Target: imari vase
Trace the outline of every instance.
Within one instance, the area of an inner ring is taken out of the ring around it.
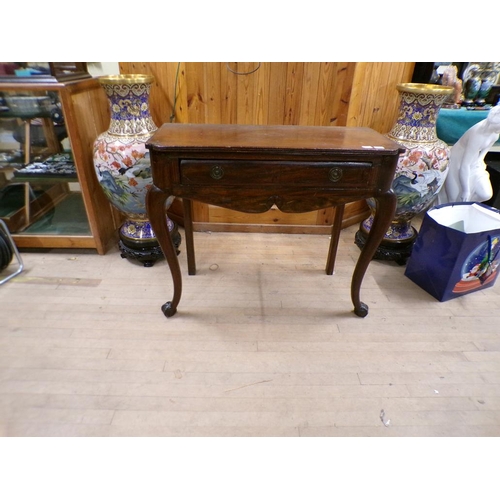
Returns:
[[[125,215],[126,219],[119,229],[121,256],[139,260],[146,266],[152,266],[157,259],[162,258],[162,253],[148,219],[145,205],[146,195],[152,184],[149,152],[144,145],[157,129],[150,114],[149,101],[151,86],[154,80],[153,75],[125,74],[100,77],[99,81],[109,100],[111,116],[109,128],[96,139],[93,150],[93,160],[99,182],[111,204]],[[178,247],[180,240],[177,225],[166,216],[169,229],[174,242]]]
[[[447,177],[450,147],[436,136],[436,124],[438,112],[449,96],[454,91],[453,87],[428,84],[405,83],[397,85],[400,100],[397,119],[387,136],[407,149],[399,158],[392,186],[397,198],[397,206],[395,216],[375,256],[379,259],[394,260],[403,265],[411,253],[411,249],[417,236],[417,230],[410,224],[413,218],[432,206]],[[367,200],[372,213],[369,218],[362,222],[356,237],[356,243],[362,247],[370,230],[376,208],[374,199]]]

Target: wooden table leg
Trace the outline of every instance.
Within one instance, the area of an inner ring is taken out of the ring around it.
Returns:
[[[334,270],[334,266],[339,242],[345,205],[343,204],[335,207],[334,221],[333,221],[331,237],[327,262],[325,271],[327,275],[332,275]]]
[[[372,225],[365,244],[358,259],[353,275],[351,285],[351,296],[354,307],[354,312],[357,316],[364,317],[368,314],[368,306],[360,301],[360,289],[363,278],[367,268],[383,238],[394,216],[397,200],[396,196],[392,191],[375,198],[376,206],[376,211]]]
[[[162,311],[166,317],[172,317],[177,311],[177,306],[180,300],[182,289],[182,279],[181,272],[176,250],[170,236],[165,213],[168,208],[173,201],[174,197],[159,189],[154,185],[149,191],[146,198],[146,205],[149,219],[154,232],[166,259],[172,275],[174,291],[172,300],[165,303],[162,307]]]
[[[188,273],[190,275],[196,275],[196,267],[194,245],[193,234],[192,211],[192,200],[187,199],[183,199],[184,226],[185,232],[186,251],[187,255]]]

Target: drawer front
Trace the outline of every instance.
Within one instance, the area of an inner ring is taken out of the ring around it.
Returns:
[[[227,160],[220,161],[212,160],[182,160],[180,164],[180,177],[182,185],[239,185],[254,186],[275,184],[293,186],[312,186],[348,188],[365,188],[370,185],[373,179],[374,168],[372,162],[352,162],[346,161],[324,162],[263,161]]]

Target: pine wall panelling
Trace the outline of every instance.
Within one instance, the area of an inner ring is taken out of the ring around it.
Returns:
[[[388,132],[395,118],[398,105],[397,83],[411,81],[414,63],[403,62],[377,63],[351,62],[165,62],[120,62],[120,73],[152,73],[155,77],[150,100],[152,116],[157,125],[167,122],[192,123],[257,124],[343,126],[368,126],[382,133]],[[285,214],[276,209],[262,214],[246,214],[196,202],[193,209],[194,227],[199,230],[317,233],[329,234],[334,214],[334,208],[301,214]],[[357,223],[368,214],[366,202],[356,202],[346,205],[342,227]],[[179,202],[171,208],[171,217],[182,222],[182,209]]]

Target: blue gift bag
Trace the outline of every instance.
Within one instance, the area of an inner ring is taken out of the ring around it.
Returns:
[[[493,286],[497,277],[500,260],[500,211],[480,203],[466,202],[439,205],[429,210],[425,215],[404,274],[423,289],[440,301],[445,301],[466,294]]]

